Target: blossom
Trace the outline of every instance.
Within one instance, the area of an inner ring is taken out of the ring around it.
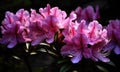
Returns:
[[[42,8],[39,9],[39,13],[36,13],[36,10],[32,9],[31,10],[31,14],[30,21],[31,23],[30,28],[31,32],[30,34],[32,41],[32,45],[36,45],[44,41],[44,40],[48,43],[52,43],[54,40],[54,36],[57,31],[59,31],[59,29],[62,29],[66,27],[67,25],[65,22],[66,16],[67,16],[65,11],[60,10],[58,7],[53,7],[52,9],[48,3],[47,6],[48,7]]]
[[[29,25],[30,30],[30,34],[29,35],[31,39],[32,39],[31,44],[34,45],[41,43],[45,38],[45,32],[42,28],[42,23],[41,25],[42,17],[40,14],[36,13],[36,10],[32,9],[31,8],[31,12],[30,23],[30,27]]]
[[[114,49],[115,54],[120,54],[120,41],[119,40],[120,39],[120,33],[119,30],[120,30],[120,20],[110,20],[108,26],[107,25],[108,37],[111,40],[108,46],[108,48],[110,48],[110,49]],[[112,46],[111,45],[112,45]],[[111,47],[112,47],[112,48]]]
[[[66,20],[67,15],[65,11],[63,11],[57,7],[55,7],[51,8],[49,4],[46,5],[48,6],[44,8],[40,8],[39,11],[40,13],[45,19],[50,16],[52,16],[59,22],[56,24],[59,28],[63,28],[67,26],[64,24],[65,18]]]
[[[0,39],[0,43],[9,45],[6,47],[11,48],[12,48],[18,43],[22,43],[30,41],[29,36],[28,38],[29,28],[28,30],[29,22],[29,14],[26,10],[22,9],[20,9],[20,10],[15,13],[17,14],[10,13],[12,12],[7,11],[5,15],[5,19],[3,20],[2,25],[1,27],[3,36],[1,40]]]
[[[110,50],[106,50],[105,47],[107,43],[107,42],[103,40],[103,41],[100,42],[92,46],[91,47],[92,51],[92,55],[91,59],[95,61],[101,60],[103,62],[109,62],[110,60],[111,59],[107,58],[108,55]]]
[[[67,43],[67,45],[63,46],[61,50],[61,54],[66,55],[71,55],[74,57],[70,60],[74,63],[77,63],[81,60],[83,56],[87,58],[91,57],[90,56],[90,52],[89,54],[90,50],[91,49],[87,48],[88,41],[87,38],[84,34],[79,34],[75,36],[72,38],[72,43]]]
[[[76,19],[76,14],[73,12],[71,12],[69,17],[66,19],[64,23],[67,24],[68,24],[66,28],[65,27],[63,31],[62,32],[62,33],[65,38],[64,37],[64,41],[68,41],[68,42],[72,40],[70,39],[74,38],[72,37],[76,35],[76,31],[78,26],[78,23],[73,21]]]
[[[95,9],[91,6],[87,6],[87,7],[83,9],[80,7],[76,8],[75,12],[77,15],[77,21],[79,22],[83,19],[87,21],[87,23],[93,20],[95,20],[99,18],[100,18],[99,11],[99,9],[97,5],[96,7],[96,11],[93,10]]]
[[[88,45],[87,47],[89,41],[88,40],[87,36],[82,32],[86,31],[83,29],[85,29],[84,25],[85,27],[85,21],[81,21],[80,25],[79,23],[71,24],[73,25],[69,26],[69,29],[66,33],[66,35],[64,31],[64,37],[65,35],[64,42],[67,44],[63,46],[61,50],[61,54],[64,55],[71,55],[74,57],[70,60],[74,63],[77,63],[81,60],[83,56],[86,58],[90,58],[91,57],[90,48],[88,48]],[[82,28],[81,30],[77,30],[81,28]],[[79,31],[81,32],[76,32]]]
[[[74,63],[78,63],[82,58],[83,57],[88,59],[89,58],[94,59],[92,60],[96,61],[100,60],[104,62],[108,62],[110,60],[101,52],[106,50],[104,48],[104,47],[108,41],[107,36],[107,30],[102,28],[102,25],[100,24],[95,20],[91,22],[87,25],[85,20],[81,20],[81,22],[80,23],[76,23],[78,24],[76,28],[76,30],[74,25],[71,26],[73,27],[71,28],[68,29],[68,33],[66,32],[64,32],[64,37],[65,35],[64,42],[67,44],[65,45],[61,48],[61,54],[66,56],[70,55],[72,56],[71,61]],[[73,28],[74,28],[74,29],[71,29]],[[70,30],[72,31],[69,31]]]
[[[106,29],[102,29],[102,25],[98,23],[98,22],[94,20],[95,21],[90,22],[88,26],[89,32],[88,31],[89,44],[91,45],[92,53],[92,57],[91,58],[96,61],[98,61],[98,59],[104,62],[109,62],[110,61],[107,57],[106,59],[106,55],[104,55],[104,52],[107,52],[111,50],[106,50],[105,47],[108,42],[107,34],[107,30]]]
[[[102,40],[106,40],[107,42],[107,30],[106,29],[102,29],[102,25],[98,23],[99,22],[95,20],[91,22],[90,22],[88,26],[88,31],[89,29],[88,33],[89,43],[90,44],[92,45],[102,41]]]

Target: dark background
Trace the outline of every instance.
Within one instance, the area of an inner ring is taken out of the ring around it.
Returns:
[[[119,0],[16,0],[18,1],[14,0],[0,0],[0,23],[4,18],[4,14],[6,11],[10,11],[15,13],[15,12],[21,8],[23,8],[29,10],[32,8],[37,10],[41,7],[45,8],[43,7],[47,6],[45,5],[49,3],[51,6],[52,7],[57,6],[61,9],[66,11],[68,14],[69,16],[69,13],[73,10],[74,10],[79,6],[81,6],[83,8],[89,5],[91,5],[95,7],[97,5],[99,5],[100,9],[100,14],[102,21],[108,21],[110,19],[120,19],[120,10],[119,12],[120,8],[120,4]]]
[[[5,12],[8,11],[10,11],[14,13],[20,9],[23,8],[29,11],[30,11],[31,8],[36,9],[38,12],[39,8],[43,8],[46,7],[47,4],[50,4],[52,8],[53,7],[57,6],[61,9],[67,12],[67,15],[69,15],[69,13],[73,10],[74,10],[79,6],[81,6],[83,8],[89,5],[92,5],[94,8],[97,4],[99,6],[100,10],[99,9],[100,13],[100,23],[104,26],[106,26],[107,25],[109,20],[114,19],[120,19],[120,4],[119,0],[0,0],[0,21],[1,23],[5,16]],[[114,62],[116,66],[114,67],[102,64],[100,65],[103,65],[108,68],[110,72],[120,72],[120,55],[111,54],[110,57],[110,59]],[[4,58],[4,54],[8,55],[10,53],[9,50],[10,49],[5,49],[1,48],[0,53],[1,54],[0,61],[0,67],[3,67],[2,64],[2,55]],[[38,58],[42,58],[44,59],[41,60],[39,59],[41,62],[40,64],[45,62],[46,65],[46,61],[43,60],[45,59],[49,59],[49,57],[46,57],[44,58],[44,54],[43,54],[39,56],[38,54]],[[11,72],[9,71],[12,67],[13,66],[8,66],[11,64],[8,64],[7,69],[10,69],[3,72]],[[21,67],[21,71],[22,70],[26,72],[24,68],[26,67]],[[18,63],[20,62],[16,63],[17,64],[18,64],[22,66],[23,66],[25,66]],[[20,71],[13,71],[16,72],[22,72]],[[0,72],[1,72],[1,68],[0,68]],[[42,69],[37,70],[39,71]],[[35,57],[31,58],[34,59],[34,58]],[[33,71],[36,72],[38,71]],[[40,66],[42,66],[41,64]]]

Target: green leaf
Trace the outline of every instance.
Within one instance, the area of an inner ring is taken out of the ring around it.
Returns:
[[[117,65],[113,64],[115,63],[111,61],[106,63],[108,64],[115,67]]]
[[[21,60],[21,58],[17,56],[14,56],[12,57],[18,60]]]
[[[48,49],[48,53],[54,55],[55,56],[59,56],[57,54],[49,50]]]
[[[69,60],[63,59],[65,60],[60,60],[56,63],[59,64],[63,63]]]
[[[65,65],[61,67],[60,72],[67,72],[71,67],[71,65]]]
[[[26,52],[30,52],[29,51],[30,44],[28,43],[26,43],[26,47],[25,50]]]
[[[97,68],[102,71],[105,72],[109,72],[105,67],[98,65],[97,64]]]
[[[46,43],[40,43],[40,45],[46,46],[50,47],[50,45]]]

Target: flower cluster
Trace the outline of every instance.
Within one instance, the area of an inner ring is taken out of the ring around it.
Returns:
[[[91,59],[95,61],[96,61],[100,60],[104,62],[108,62],[111,61],[107,57],[108,54],[105,54],[113,50],[116,54],[120,54],[120,41],[119,43],[120,38],[119,34],[120,26],[120,20],[110,20],[110,21],[107,27],[103,27],[97,20],[99,17],[100,19],[99,13],[99,9],[100,8],[96,7],[96,13],[91,5],[83,9],[80,7],[79,7],[74,11],[71,12],[69,16],[68,17],[66,12],[61,10],[57,7],[53,7],[52,9],[48,3],[47,7],[39,9],[39,13],[36,12],[36,10],[32,9],[30,14],[27,10],[22,9],[18,10],[15,14],[11,12],[7,11],[5,15],[5,19],[2,22],[1,31],[2,29],[2,38],[0,39],[0,43],[3,44],[7,45],[8,48],[12,48],[16,46],[17,44],[21,43],[25,43],[30,42],[32,46],[38,45],[39,44],[43,42],[50,44],[54,42],[54,38],[57,31],[59,33],[57,34],[62,34],[63,37],[64,35],[64,39],[60,42],[64,42],[66,44],[61,47],[61,51],[60,52],[62,56],[68,56],[72,57],[71,60],[74,63],[78,63],[82,58],[83,57],[87,59]]]
[[[104,47],[107,42],[108,44],[107,34],[107,30],[102,28],[102,25],[100,24],[95,20],[91,22],[87,25],[85,20],[81,20],[81,22],[79,23],[76,22],[76,24],[70,25],[69,24],[68,30],[67,28],[64,32],[63,30],[63,34],[65,37],[64,42],[67,44],[63,46],[61,50],[61,54],[66,55],[71,55],[74,57],[71,59],[73,63],[75,63],[79,62],[82,58],[84,56],[86,58],[90,58],[96,61],[98,61],[98,59],[99,59],[104,62],[108,62],[110,60],[106,58],[105,57],[102,53],[101,51],[105,51],[104,50],[103,46]]]

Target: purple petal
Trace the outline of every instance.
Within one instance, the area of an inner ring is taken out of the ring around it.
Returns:
[[[71,12],[69,17],[71,20],[71,21],[76,19],[77,18],[77,14],[76,16],[75,12]]]
[[[52,34],[53,37],[50,36],[50,37],[46,39],[47,44],[48,43],[52,43],[54,40],[54,36]]]
[[[42,36],[38,37],[38,38],[33,40],[31,44],[33,45],[31,46],[34,46],[41,43],[45,38],[45,36]]]
[[[64,55],[68,55],[72,52],[69,52],[72,50],[70,50],[72,46],[70,45],[66,45],[62,47],[61,50],[61,54]]]
[[[39,10],[40,14],[44,17],[46,17],[50,15],[50,8],[51,8],[49,4],[47,4],[47,7],[43,8],[45,9],[41,8]]]
[[[78,30],[78,33],[86,34],[88,29],[86,23],[86,21],[85,20],[81,20],[81,23],[80,21],[79,26],[77,30]]]
[[[16,37],[11,35],[11,37],[10,35],[7,39],[9,38],[10,39],[8,44],[7,47],[9,48],[13,48],[17,43]]]
[[[114,51],[116,54],[120,54],[120,47],[116,45]]]
[[[100,18],[99,13],[99,9],[97,5],[96,10],[96,12],[95,12],[93,7],[91,6],[87,6],[87,7],[83,9],[80,7],[78,7],[75,11],[75,12],[77,15],[77,21],[79,22],[83,19],[85,19],[87,23],[88,23],[93,20]]]
[[[82,56],[80,52],[79,54],[77,54],[71,59],[72,63],[78,63],[80,60],[81,62]]]
[[[90,48],[84,48],[83,54],[85,58],[91,58],[92,54],[92,53]]]
[[[17,43],[17,41],[14,41],[14,40],[10,42],[7,47],[9,48],[13,48]]]
[[[95,55],[95,57],[104,62],[109,62],[111,60],[107,58],[103,55],[98,53],[98,54]]]

